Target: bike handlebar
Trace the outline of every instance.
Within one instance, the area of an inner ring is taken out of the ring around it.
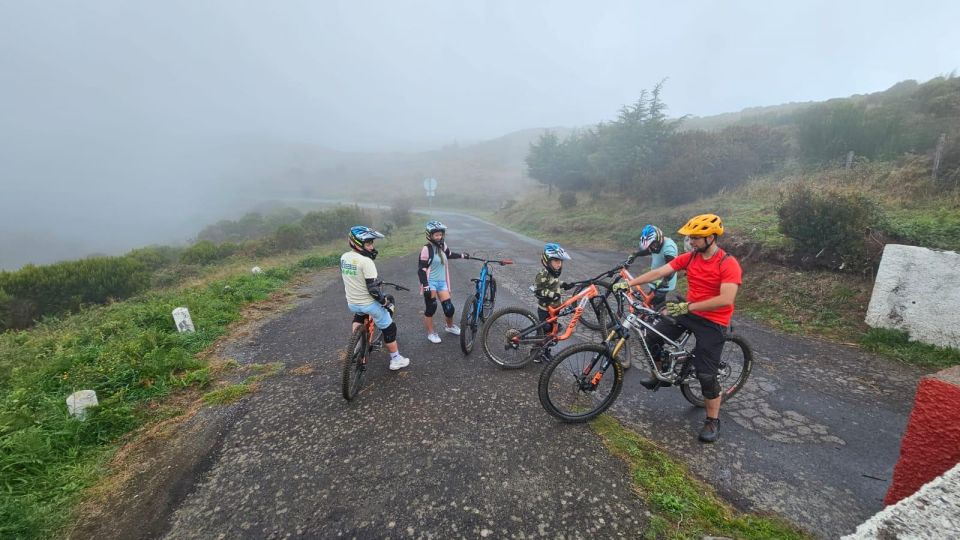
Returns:
[[[619,299],[622,301],[627,301],[636,311],[644,314],[651,315],[666,321],[672,324],[677,324],[675,319],[673,317],[646,307],[642,302],[632,301],[627,297],[626,292],[622,290],[618,292]]]
[[[411,290],[410,289],[398,284],[383,281],[380,285],[386,285],[394,287],[396,290],[400,290],[409,292]]]
[[[464,257],[464,259],[472,260],[481,261],[485,264],[492,263],[496,263],[502,266],[512,264],[515,262],[511,259],[496,260],[479,258],[477,257]]]

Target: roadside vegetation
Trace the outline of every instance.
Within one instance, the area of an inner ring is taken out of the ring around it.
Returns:
[[[598,433],[611,453],[623,459],[629,466],[634,490],[645,503],[652,515],[644,537],[651,539],[700,539],[709,536],[748,539],[790,540],[811,537],[781,518],[737,512],[721,499],[710,486],[693,476],[685,467],[654,444],[621,425],[611,415],[603,415],[589,425]]]
[[[616,119],[562,138],[547,132],[532,146],[527,159],[528,174],[544,187],[498,211],[492,219],[513,229],[551,241],[621,250],[634,250],[640,229],[647,223],[657,224],[669,234],[694,215],[713,212],[723,217],[727,231],[721,245],[739,257],[745,269],[745,282],[737,301],[740,311],[784,330],[856,344],[889,357],[930,368],[959,364],[957,351],[910,342],[904,333],[869,329],[863,321],[884,245],[894,243],[960,251],[960,106],[960,78],[950,75],[920,84],[909,80],[880,93],[770,111],[761,116],[733,117],[709,131],[684,129],[684,120],[668,120],[659,85],[622,109]]]
[[[84,293],[83,284],[111,283],[110,269],[126,270],[138,258],[150,260],[147,254],[169,263],[155,265],[152,273],[144,269],[143,283],[155,283],[159,273],[164,273],[163,285],[142,285],[122,301],[106,294],[102,304],[79,302],[20,329],[0,333],[0,464],[3,494],[0,498],[0,538],[44,538],[54,535],[66,522],[85,489],[108,473],[107,462],[119,446],[130,440],[141,426],[182,414],[183,408],[164,405],[172,398],[187,393],[209,405],[228,404],[255,390],[257,385],[283,367],[278,364],[238,366],[235,362],[210,361],[206,350],[242,318],[245,307],[276,295],[306,273],[339,265],[339,255],[345,250],[344,231],[357,222],[382,223],[384,216],[369,216],[353,208],[332,211],[351,222],[332,239],[317,244],[311,249],[285,249],[261,258],[243,249],[225,257],[184,262],[183,256],[195,249],[148,248],[93,266],[74,266],[69,269],[90,269],[90,275],[69,284]],[[422,239],[418,226],[392,227],[392,235],[380,243],[381,254],[388,256],[412,252]],[[96,390],[99,402],[82,422],[68,415],[65,398],[80,389]],[[45,293],[34,298],[54,298],[48,283],[54,285],[68,263],[60,263],[54,272],[47,267],[33,267],[15,278],[25,282],[24,276],[42,276],[31,290]],[[189,309],[197,332],[177,333],[170,312],[181,305]],[[263,267],[262,273],[251,273],[254,264]],[[273,234],[265,242],[276,242]]]

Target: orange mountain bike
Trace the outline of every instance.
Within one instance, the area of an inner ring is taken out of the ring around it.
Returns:
[[[344,354],[344,359],[342,379],[342,393],[344,398],[350,402],[359,392],[362,388],[370,354],[383,348],[383,333],[374,323],[373,318],[364,314],[362,323],[353,333]],[[395,311],[395,303],[392,295],[386,295],[388,300],[387,307],[392,316]],[[382,285],[391,286],[398,290],[408,291],[411,289],[392,283],[382,282]]]

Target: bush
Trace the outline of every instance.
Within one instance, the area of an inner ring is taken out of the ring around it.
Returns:
[[[0,288],[5,292],[0,302],[2,328],[25,328],[41,317],[58,315],[77,310],[83,305],[104,303],[112,299],[127,298],[149,287],[149,272],[142,262],[130,257],[97,257],[42,266],[28,265],[15,272],[0,272]]]
[[[188,264],[194,264],[207,265],[222,259],[221,253],[217,245],[210,241],[206,240],[202,240],[183,251],[180,257],[181,262]]]
[[[577,198],[575,192],[569,191],[564,191],[559,195],[558,199],[561,209],[570,209],[576,206],[577,202]]]
[[[410,224],[412,219],[411,212],[412,205],[412,200],[406,197],[401,197],[394,200],[386,217],[387,221],[391,222],[398,227],[402,227]]]
[[[303,228],[299,225],[292,225],[288,224],[279,226],[273,237],[275,247],[282,251],[289,251],[305,247],[308,243]]]
[[[805,186],[797,186],[787,193],[778,208],[779,230],[794,241],[798,256],[822,260],[821,266],[851,270],[861,270],[871,266],[874,262],[871,255],[866,249],[865,240],[871,229],[881,226],[882,218],[879,208],[870,198],[857,193],[847,193],[834,190],[815,191]]]
[[[171,266],[176,263],[180,256],[182,249],[169,246],[147,246],[149,247],[135,249],[129,252],[126,256],[140,262],[148,269],[154,271]]]
[[[352,226],[363,224],[367,221],[367,215],[357,206],[349,207],[341,206],[325,211],[308,212],[300,221],[300,225],[303,229],[305,237],[310,244],[319,244],[337,238],[344,238]]]

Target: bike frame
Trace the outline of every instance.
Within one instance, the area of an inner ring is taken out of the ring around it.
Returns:
[[[622,320],[617,321],[616,327],[612,329],[603,343],[610,351],[610,345],[614,339],[619,338],[611,351],[610,357],[614,359],[621,350],[632,331],[636,331],[647,355],[645,355],[652,373],[662,382],[675,383],[686,375],[686,370],[678,376],[672,377],[663,374],[673,372],[678,357],[692,355],[684,348],[692,333],[686,329],[677,340],[669,338],[655,328],[652,324],[645,320],[643,316],[664,317],[637,301],[630,301],[632,312],[627,314]],[[649,352],[646,336],[646,332],[652,332],[662,338],[665,346],[673,347],[674,352],[668,352],[670,363],[662,373],[657,367]],[[609,366],[601,366],[601,370],[594,376],[594,386],[598,383],[603,374]],[[584,375],[588,375],[596,364],[596,360],[585,368]],[[613,321],[615,318],[609,306],[605,303]],[[629,293],[623,291],[623,296],[629,299]]]
[[[474,321],[480,321],[483,308],[483,302],[487,287],[489,270],[488,269],[489,261],[484,261],[481,270],[479,279],[476,283],[476,301],[475,306]]]
[[[592,284],[573,296],[556,308],[548,307],[548,318],[544,321],[523,330],[513,339],[515,344],[528,343],[538,343],[552,341],[562,341],[568,339],[575,331],[586,305],[591,299],[600,295],[599,290],[596,285]],[[559,317],[574,313],[563,334],[558,334],[558,328],[555,324]],[[529,335],[548,325],[551,327],[551,332],[544,336],[538,336],[533,339],[524,339]]]

